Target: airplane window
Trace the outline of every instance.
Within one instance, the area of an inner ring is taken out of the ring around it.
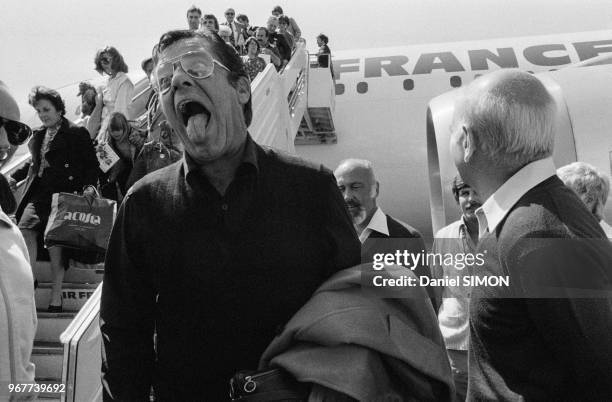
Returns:
[[[335,85],[335,93],[336,95],[340,95],[344,94],[345,90],[345,85],[340,83],[339,83]]]
[[[368,90],[368,83],[366,82],[359,82],[357,85],[357,92],[361,94],[363,94],[367,92]]]
[[[414,81],[411,79],[405,79],[403,82],[403,88],[407,91],[409,91],[414,89]]]
[[[452,76],[450,79],[450,85],[454,88],[460,87],[462,84],[462,82],[461,77],[457,76]]]

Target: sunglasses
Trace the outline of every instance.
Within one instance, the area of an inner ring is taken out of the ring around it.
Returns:
[[[18,122],[2,117],[0,117],[0,127],[4,127],[7,134],[7,138],[10,144],[17,146],[22,144],[29,138],[32,133],[32,131],[30,127],[22,123]]]
[[[202,79],[210,77],[213,73],[215,64],[230,72],[230,69],[217,60],[212,57],[209,53],[199,50],[188,52],[171,59],[160,62],[157,67],[153,75],[155,84],[159,94],[164,94],[170,89],[173,76],[178,63],[181,67],[191,78],[198,79]]]

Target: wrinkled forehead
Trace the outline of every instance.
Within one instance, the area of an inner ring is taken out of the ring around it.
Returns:
[[[182,39],[173,43],[162,51],[159,53],[157,65],[176,58],[188,52],[197,51],[202,51],[209,54],[214,58],[216,58],[214,52],[212,52],[210,44],[206,39],[198,37]]]

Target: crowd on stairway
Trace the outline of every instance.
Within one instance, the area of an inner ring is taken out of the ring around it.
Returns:
[[[16,239],[22,256],[12,263],[24,269],[42,259],[50,261],[52,282],[47,312],[60,314],[63,310],[62,285],[66,269],[73,264],[100,263],[104,257],[101,253],[80,252],[60,247],[43,248],[43,237],[51,212],[53,194],[61,192],[84,194],[95,193],[120,204],[131,186],[146,174],[179,160],[184,150],[183,145],[167,122],[161,107],[152,57],[145,58],[140,65],[150,83],[142,93],[136,93],[134,84],[128,75],[128,66],[121,52],[113,45],[96,50],[94,58],[95,71],[107,78],[105,83],[97,87],[86,81],[80,82],[77,96],[81,99],[77,120],[71,122],[66,116],[66,103],[58,91],[41,85],[33,86],[28,98],[29,105],[34,108],[43,126],[33,130],[19,122],[19,110],[4,84],[0,88],[3,110],[1,123],[11,135],[7,147],[1,144],[2,159],[7,158],[9,148],[28,142],[31,155],[29,162],[0,180],[0,203],[7,226],[15,224],[3,240]],[[186,13],[188,29],[202,35],[218,35],[238,57],[251,82],[271,62],[279,72],[287,65],[302,35],[297,22],[284,14],[280,6],[274,7],[264,26],[251,26],[245,13],[236,15],[231,7],[225,11],[225,21],[219,23],[214,14],[203,14],[197,6],[191,6]],[[22,342],[31,344],[30,332],[36,327],[35,309],[24,315],[22,310],[33,307],[25,303],[14,309],[19,316],[16,322],[30,321],[18,329]],[[20,380],[32,379],[33,369],[31,364],[20,365],[12,355],[13,366],[20,371],[17,375]],[[29,288],[20,282],[18,288],[27,296]],[[17,298],[22,302],[29,298],[17,293]],[[38,286],[37,278],[32,278],[34,289]],[[9,129],[15,129],[16,138]]]
[[[178,160],[184,148],[164,118],[152,74],[154,65],[151,57],[144,59],[140,65],[151,83],[144,93],[136,94],[128,73],[128,66],[119,50],[112,45],[97,50],[94,59],[95,71],[108,78],[106,83],[97,88],[88,82],[80,82],[78,95],[81,99],[80,117],[72,123],[66,119],[65,102],[57,91],[43,86],[33,87],[28,102],[36,111],[43,125],[33,136],[42,140],[32,142],[32,161],[14,172],[8,179],[8,186],[15,192],[18,182],[24,184],[23,196],[18,206],[3,209],[14,217],[25,237],[31,262],[37,260],[42,236],[50,211],[51,195],[59,191],[80,192],[88,185],[96,187],[102,196],[120,202],[131,185],[148,173]],[[295,19],[284,15],[280,5],[273,8],[265,26],[251,26],[245,13],[236,15],[233,8],[225,10],[225,21],[220,23],[213,14],[204,14],[197,6],[191,6],[186,13],[188,29],[208,34],[218,34],[241,59],[251,81],[271,62],[279,71],[287,64],[297,43],[301,40],[301,31]],[[72,255],[52,248],[48,252],[55,278],[49,311],[61,311],[61,286],[64,269]],[[90,263],[97,256],[74,256]],[[67,143],[65,148],[56,147],[58,143]]]

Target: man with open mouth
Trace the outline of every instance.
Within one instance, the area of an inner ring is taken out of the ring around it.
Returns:
[[[308,299],[317,287],[334,272],[360,263],[360,244],[331,172],[325,168],[256,144],[247,131],[252,116],[250,82],[241,60],[215,33],[172,30],[162,36],[153,56],[155,67],[152,75],[166,119],[185,146],[184,158],[174,164],[145,176],[130,189],[119,211],[107,254],[101,308],[101,326],[104,342],[103,382],[106,400],[146,400],[152,385],[159,401],[201,400],[221,401],[227,399],[228,379],[239,369],[256,369],[261,354],[277,332]]]

